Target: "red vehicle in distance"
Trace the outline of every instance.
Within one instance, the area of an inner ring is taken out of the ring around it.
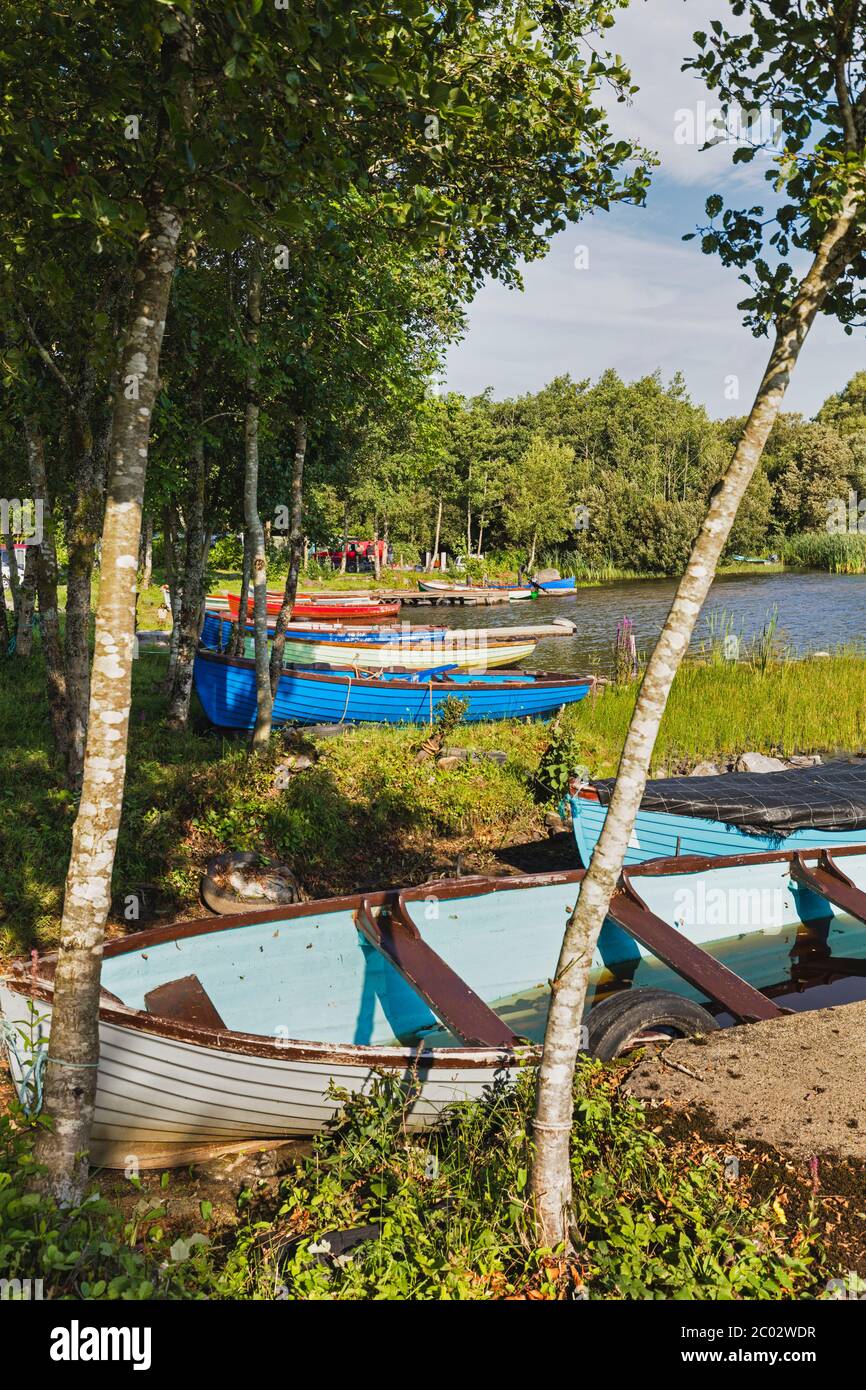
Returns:
[[[345,569],[347,573],[367,572],[374,569],[375,552],[378,546],[380,567],[393,562],[392,548],[382,539],[378,541],[347,538],[345,542],[341,541],[335,544],[333,548],[317,548],[314,553],[317,560],[321,563],[330,563],[334,569],[342,569],[344,552],[346,557]]]

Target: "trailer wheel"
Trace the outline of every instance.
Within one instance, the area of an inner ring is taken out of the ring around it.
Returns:
[[[641,1045],[716,1031],[719,1025],[707,1010],[691,1000],[661,989],[639,987],[619,992],[607,998],[591,1010],[586,1021],[587,1033],[586,1051],[601,1060],[609,1061]]]

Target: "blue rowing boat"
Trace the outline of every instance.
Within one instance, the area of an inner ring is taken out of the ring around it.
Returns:
[[[405,623],[400,627],[345,628],[338,630],[336,625],[323,624],[319,626],[313,623],[301,626],[293,625],[286,630],[286,640],[306,640],[314,638],[317,643],[330,642],[350,645],[373,643],[377,644],[402,643],[409,641],[428,642],[439,639],[446,633],[447,629],[440,627],[412,626]],[[232,634],[233,623],[231,619],[209,610],[205,615],[201,636],[201,644],[210,650],[221,651],[226,649]],[[251,637],[254,633],[254,627],[251,623],[246,626],[246,634]],[[274,623],[268,625],[268,638],[274,638]],[[508,630],[504,628],[504,636],[508,637]]]
[[[508,670],[478,676],[447,668],[411,674],[384,670],[373,675],[355,670],[290,666],[282,674],[274,701],[273,718],[275,723],[297,722],[304,723],[356,722],[425,724],[431,722],[448,696],[467,701],[466,720],[472,722],[510,718],[539,718],[553,715],[561,706],[581,701],[593,687],[595,678],[533,674]],[[251,660],[226,656],[200,649],[194,663],[194,685],[207,717],[216,727],[252,729],[256,716],[255,667]]]
[[[866,763],[836,763],[823,766],[762,774],[733,773],[704,778],[675,778],[648,782],[624,863],[633,865],[659,858],[686,855],[712,856],[824,848],[862,843],[866,834]],[[587,865],[605,822],[612,781],[606,779],[574,791],[569,796],[574,834],[581,862]]]

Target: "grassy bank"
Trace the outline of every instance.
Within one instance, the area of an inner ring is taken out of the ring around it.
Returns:
[[[471,760],[448,769],[414,759],[425,730],[370,727],[318,742],[315,765],[278,790],[274,773],[286,750],[282,738],[255,764],[247,758],[244,740],[211,730],[195,709],[190,732],[174,734],[163,725],[165,655],[143,652],[135,666],[127,790],[115,872],[114,930],[125,930],[124,901],[132,893],[163,914],[198,912],[198,881],[207,858],[225,849],[257,849],[293,866],[310,897],[400,883],[414,883],[461,868],[481,872],[502,870],[506,848],[544,835],[543,816],[556,802],[555,790],[538,780],[538,768],[551,740],[548,725],[516,722],[465,726],[455,731],[450,743],[471,750],[502,750],[505,764]],[[866,661],[854,654],[771,665],[764,671],[744,665],[687,663],[678,675],[657,746],[654,769],[684,770],[699,759],[732,757],[747,748],[770,753],[861,749],[866,743]],[[49,749],[43,668],[38,653],[27,661],[13,660],[0,665],[0,859],[5,867],[0,889],[0,949],[7,954],[55,944],[76,802],[60,781]],[[607,687],[565,714],[551,756],[554,786],[565,765],[583,764],[598,776],[614,773],[633,706],[635,687]]]
[[[813,1188],[808,1171],[687,1128],[669,1133],[622,1091],[623,1068],[585,1064],[577,1079],[572,1154],[580,1257],[572,1264],[535,1246],[529,1197],[531,1075],[511,1094],[496,1090],[482,1103],[460,1107],[431,1135],[406,1132],[406,1094],[385,1077],[367,1100],[348,1103],[340,1122],[280,1179],[249,1178],[241,1190],[198,1171],[100,1177],[101,1200],[63,1211],[28,1194],[30,1129],[0,1113],[0,1249],[7,1250],[3,1277],[45,1279],[46,1297],[216,1299],[460,1299],[809,1298],[826,1296],[827,1280],[859,1266],[843,1211],[848,1197]],[[128,785],[116,864],[111,933],[126,932],[156,917],[198,912],[198,880],[208,857],[227,848],[253,848],[293,865],[309,897],[424,879],[453,871],[501,871],[513,865],[509,849],[544,837],[544,818],[566,769],[583,762],[597,775],[613,773],[635,699],[635,687],[605,687],[551,725],[518,722],[458,727],[450,742],[467,750],[505,752],[505,762],[467,761],[450,768],[415,758],[426,729],[371,728],[298,744],[316,759],[285,784],[276,774],[288,744],[279,736],[266,756],[250,762],[243,738],[225,737],[207,726],[195,707],[190,731],[174,735],[163,724],[165,656],[143,650],[134,666]],[[772,752],[861,748],[866,741],[865,660],[853,653],[824,659],[759,666],[690,662],[679,672],[656,752],[656,768],[683,769],[700,758],[734,756],[746,747]],[[0,920],[4,953],[55,945],[76,799],[62,787],[48,744],[43,670],[39,650],[31,658],[0,663]],[[335,1262],[328,1252],[334,1233],[371,1226],[374,1236]],[[145,909],[141,921],[127,922],[124,909],[131,894]],[[731,1152],[741,1165],[731,1178]]]

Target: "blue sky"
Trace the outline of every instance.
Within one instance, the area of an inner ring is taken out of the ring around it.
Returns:
[[[753,338],[735,305],[747,292],[735,272],[700,251],[699,243],[680,240],[702,219],[705,197],[715,190],[747,205],[764,198],[766,160],[760,155],[748,166],[731,166],[729,144],[707,151],[675,140],[678,112],[716,104],[694,76],[680,72],[682,58],[694,50],[690,35],[716,17],[727,19],[725,0],[632,0],[609,35],[610,46],[623,55],[641,89],[630,108],[612,107],[614,129],[653,148],[660,159],[645,208],[622,207],[589,218],[553,239],[547,258],[524,268],[525,291],[509,291],[496,282],[484,285],[470,309],[468,335],[450,351],[446,379],[448,388],[471,394],[491,385],[497,398],[535,390],[560,373],[592,380],[610,366],[629,381],[659,368],[666,379],[681,370],[692,398],[717,417],[741,413],[749,406],[769,350],[769,340]],[[857,371],[866,367],[866,344],[857,331],[850,339],[831,319],[819,318],[805,346],[784,407],[810,416]],[[587,247],[588,266],[575,269],[576,248]]]

